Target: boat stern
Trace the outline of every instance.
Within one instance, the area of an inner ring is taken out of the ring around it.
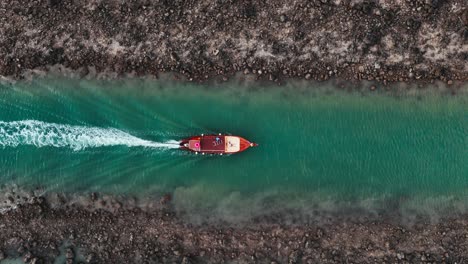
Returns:
[[[182,149],[189,150],[194,152],[198,152],[202,150],[201,149],[200,137],[190,137],[192,138],[188,138],[181,140],[181,142],[179,144],[179,148]]]

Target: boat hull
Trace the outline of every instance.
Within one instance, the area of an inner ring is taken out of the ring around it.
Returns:
[[[249,148],[258,145],[255,143],[253,143],[241,137],[221,134],[216,135],[202,135],[186,138],[180,141],[180,149],[181,149],[193,152],[197,154],[216,154],[220,155],[227,154],[232,154],[242,152]]]

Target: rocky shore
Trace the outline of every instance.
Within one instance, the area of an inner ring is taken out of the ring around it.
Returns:
[[[27,263],[51,263],[58,258],[68,263],[268,263],[466,263],[468,259],[468,215],[462,215],[455,218],[448,217],[434,224],[423,218],[410,226],[389,220],[384,217],[357,221],[345,221],[338,218],[331,218],[318,224],[287,225],[264,218],[245,226],[236,226],[220,224],[207,224],[195,225],[182,220],[171,208],[170,196],[163,196],[152,210],[143,209],[128,202],[97,194],[90,194],[79,203],[67,201],[63,194],[51,194],[42,196],[11,193],[2,204],[16,205],[0,214],[0,260],[8,258],[20,258]]]
[[[428,82],[440,80],[451,84],[456,81],[466,81],[468,77],[468,9],[465,0],[288,0],[257,1],[253,0],[181,1],[177,0],[139,1],[95,0],[78,1],[69,0],[0,0],[0,76],[17,79],[23,78],[32,72],[48,71],[52,65],[60,65],[84,75],[92,73],[108,73],[158,76],[162,72],[178,73],[189,80],[200,81],[215,77],[225,80],[236,73],[252,74],[260,79],[276,81],[286,78],[299,78],[321,80],[333,78],[348,80],[370,80],[382,83],[401,81],[413,81]]]

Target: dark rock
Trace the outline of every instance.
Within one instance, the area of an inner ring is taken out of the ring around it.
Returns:
[[[38,264],[43,263],[40,258],[35,257],[33,258],[29,261],[29,264]]]
[[[287,20],[287,16],[284,14],[283,13],[280,17],[280,21],[282,22],[286,22]]]
[[[74,257],[74,253],[72,249],[71,248],[67,248],[65,251],[65,257],[68,259],[73,259]]]
[[[160,204],[166,204],[170,202],[172,198],[171,194],[165,194],[160,200]]]
[[[62,0],[47,0],[48,5],[51,7],[55,7],[61,4],[62,2]]]

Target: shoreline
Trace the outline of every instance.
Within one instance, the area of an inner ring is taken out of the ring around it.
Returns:
[[[275,263],[342,263],[347,261],[358,263],[381,262],[408,262],[413,263],[442,262],[463,263],[468,257],[468,215],[464,214],[444,218],[434,223],[423,217],[419,217],[412,225],[405,225],[388,219],[383,216],[350,220],[330,217],[319,223],[297,224],[278,223],[275,219],[261,218],[241,227],[221,223],[195,225],[182,219],[171,207],[170,195],[162,196],[150,210],[132,206],[132,202],[120,201],[113,197],[93,193],[87,196],[87,203],[67,203],[65,196],[54,194],[48,198],[32,193],[27,199],[20,195],[16,198],[8,198],[10,203],[16,203],[18,208],[0,213],[0,260],[7,258],[20,258],[27,263],[51,263],[56,257],[65,255],[68,263],[136,262],[141,263],[165,262],[194,263],[246,262]]]
[[[51,80],[55,79],[60,80],[94,82],[101,83],[126,83],[144,86],[148,90],[151,83],[160,83],[169,85],[178,84],[196,86],[203,89],[209,89],[228,88],[232,86],[237,86],[241,89],[253,89],[273,87],[273,89],[298,90],[321,90],[357,92],[369,95],[373,93],[392,96],[401,96],[419,94],[423,95],[426,92],[435,92],[441,95],[464,96],[468,93],[468,86],[466,81],[454,81],[450,85],[445,82],[439,80],[423,81],[418,81],[414,80],[406,82],[382,83],[377,81],[357,80],[348,80],[337,77],[322,81],[316,80],[306,80],[302,78],[294,77],[275,81],[258,79],[256,75],[251,74],[236,73],[228,79],[223,79],[218,76],[204,80],[192,81],[176,72],[169,72],[161,73],[157,76],[153,75],[137,75],[133,73],[126,73],[122,75],[106,70],[102,72],[91,71],[84,74],[81,68],[77,70],[64,67],[63,65],[56,65],[52,66],[47,66],[45,70],[29,70],[24,73],[21,78],[16,78],[12,76],[0,76],[0,84],[5,85],[13,85],[17,83],[29,84],[36,81]]]
[[[4,33],[0,40],[0,75],[18,79],[24,78],[28,71],[47,71],[50,65],[61,65],[85,75],[109,71],[118,76],[130,75],[158,77],[161,73],[170,72],[179,74],[188,80],[203,81],[215,78],[226,80],[237,73],[254,75],[256,79],[277,82],[292,78],[322,81],[336,78],[344,80],[365,80],[385,84],[396,82],[416,82],[429,83],[439,80],[450,85],[457,81],[464,82],[468,81],[468,71],[466,67],[468,10],[463,4],[463,0],[415,2],[373,1],[296,1],[292,3],[281,0],[271,1],[267,4],[256,1],[233,3],[199,1],[195,3],[152,3],[148,2],[122,3],[90,0],[83,2],[61,1],[16,1],[10,0],[0,3],[0,17],[4,18],[0,27],[0,32]]]

